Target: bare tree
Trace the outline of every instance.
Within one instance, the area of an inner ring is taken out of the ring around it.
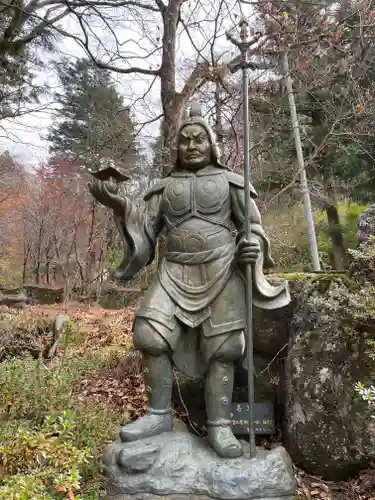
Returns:
[[[68,30],[62,26],[54,26],[55,31],[61,35],[74,40],[99,67],[110,70],[119,75],[134,75],[149,81],[149,87],[136,101],[145,101],[153,91],[154,85],[159,84],[162,119],[163,154],[160,158],[165,171],[170,164],[176,140],[176,124],[189,101],[207,82],[215,82],[226,66],[222,61],[222,43],[225,31],[233,22],[231,12],[236,5],[236,1],[224,0],[217,2],[210,0],[201,0],[193,5],[188,0],[172,0],[165,4],[162,0],[147,2],[130,1],[94,2],[67,2],[71,18],[76,20],[76,31]],[[155,114],[146,121],[150,123],[160,119],[161,115]],[[134,81],[128,91],[134,92]],[[147,110],[147,104],[142,107]],[[229,60],[228,53],[225,61]]]

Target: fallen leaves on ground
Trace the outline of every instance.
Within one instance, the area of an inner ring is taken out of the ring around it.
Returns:
[[[298,487],[296,499],[301,500],[375,500],[375,469],[364,470],[356,477],[347,481],[325,481],[317,477],[309,475],[301,469],[295,468],[296,479]]]
[[[104,402],[131,420],[143,415],[147,409],[147,398],[142,374],[143,370],[142,360],[139,352],[132,349],[131,330],[134,311],[134,307],[113,310],[77,303],[70,303],[67,311],[62,304],[43,306],[27,306],[22,313],[29,316],[31,321],[41,318],[52,321],[57,314],[62,313],[68,314],[82,336],[81,344],[77,346],[77,350],[87,350],[100,347],[115,346],[127,353],[122,360],[115,368],[110,369],[84,377],[77,386],[75,397],[83,401],[87,399],[93,401]],[[296,499],[301,500],[375,500],[375,470],[365,470],[357,477],[345,482],[325,481],[317,477],[312,476],[295,467],[298,489]],[[264,444],[266,448],[272,448],[280,442],[281,436],[278,432],[275,438],[267,440]],[[15,311],[10,314],[21,314]]]
[[[66,312],[62,305],[57,304],[50,306],[30,306],[25,309],[30,315],[54,318],[59,313],[67,313],[83,338],[76,349],[83,352],[88,349],[98,348],[111,346],[118,347],[119,352],[124,352],[124,357],[116,367],[89,376],[81,380],[76,389],[76,398],[83,400],[88,397],[92,401],[104,402],[122,414],[126,413],[131,420],[144,414],[147,408],[147,398],[142,375],[143,371],[142,362],[138,352],[132,348],[132,336],[131,331],[134,312],[134,307],[113,310],[90,306],[72,302]]]
[[[83,341],[84,345],[91,345],[94,341],[96,346],[119,345],[131,346],[131,332],[134,310],[134,306],[129,307],[122,309],[106,309],[99,307],[87,305],[83,305],[80,303],[71,303],[67,309],[61,304],[57,304],[45,306],[28,306],[24,309],[24,313],[32,317],[46,318],[52,321],[57,314],[63,313],[68,315],[84,336]]]
[[[122,413],[127,415],[132,420],[137,417],[144,415],[147,409],[147,397],[142,375],[130,377],[118,377],[111,373],[104,373],[97,375],[91,376],[82,380],[76,390],[78,399],[83,399],[90,397],[91,400],[104,402]]]

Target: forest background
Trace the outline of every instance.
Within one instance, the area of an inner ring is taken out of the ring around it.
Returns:
[[[87,191],[88,169],[96,169],[110,162],[130,174],[133,180],[122,187],[127,194],[137,200],[153,180],[168,171],[174,152],[175,128],[183,110],[193,99],[204,103],[207,118],[214,128],[223,153],[222,161],[238,172],[242,167],[242,125],[240,80],[229,72],[229,63],[237,55],[225,38],[225,31],[239,21],[239,3],[223,2],[156,1],[149,4],[112,0],[108,2],[58,2],[2,3],[1,11],[2,88],[0,106],[0,125],[5,135],[29,113],[50,107],[51,124],[42,132],[49,145],[48,159],[32,168],[4,149],[0,158],[0,220],[2,236],[0,252],[0,281],[5,285],[31,282],[50,285],[70,281],[70,286],[82,293],[98,292],[104,277],[109,276],[120,257],[121,247],[107,211],[98,206]],[[306,166],[323,269],[343,270],[348,264],[347,249],[355,245],[355,224],[357,216],[371,200],[374,183],[373,85],[375,6],[371,1],[351,2],[294,2],[257,2],[241,7],[252,13],[251,24],[279,37],[278,48],[289,47],[289,61],[294,84]],[[274,56],[267,68],[250,73],[251,155],[251,178],[259,194],[259,204],[279,270],[296,271],[310,268],[310,258],[289,109],[279,59]],[[86,57],[77,57],[55,52],[66,39],[86,51]],[[137,89],[120,84],[129,76],[150,84],[143,96],[132,99]],[[53,88],[36,83],[42,71],[54,72],[57,83]],[[127,48],[127,42],[134,47],[135,36],[124,29],[131,21],[136,23],[138,53]],[[153,137],[144,131],[152,124],[159,133]],[[161,114],[151,103],[159,96]],[[261,49],[256,57],[259,62],[266,61]],[[46,70],[41,55],[48,54]]]
[[[250,16],[251,25],[277,38],[277,48],[288,51],[322,269],[343,271],[350,266],[350,249],[356,246],[356,219],[374,199],[375,183],[375,43],[375,0],[307,1],[168,0],[0,0],[0,126],[3,142],[10,146],[0,154],[0,285],[8,289],[28,284],[64,288],[67,301],[77,296],[91,297],[102,304],[123,250],[109,211],[98,205],[88,192],[89,171],[111,163],[133,178],[120,187],[126,195],[137,201],[150,184],[169,170],[175,154],[176,127],[185,107],[193,101],[201,101],[222,151],[222,161],[237,172],[242,171],[243,144],[240,76],[230,73],[230,65],[237,56],[224,33],[240,20],[241,10]],[[0,434],[0,498],[26,500],[71,498],[92,500],[104,497],[98,472],[103,444],[112,438],[122,415],[124,420],[144,412],[145,395],[139,367],[129,375],[121,360],[131,347],[131,309],[105,313],[100,309],[70,309],[71,319],[64,346],[50,364],[29,356],[7,359],[0,348]],[[250,72],[251,178],[259,194],[258,201],[278,272],[298,272],[312,269],[292,127],[279,57],[268,58],[260,51],[251,55],[265,68]],[[43,162],[15,155],[18,146],[31,150],[20,131],[27,123],[48,147]],[[23,336],[35,331],[35,322],[52,312],[33,308],[15,320]],[[145,288],[157,265],[157,260],[128,286]],[[321,487],[314,498],[339,498],[337,492],[328,497],[326,484]],[[342,499],[367,498],[344,491]],[[302,487],[297,498],[313,498]],[[126,294],[121,294],[115,305],[125,305]],[[9,319],[7,311],[0,326]]]

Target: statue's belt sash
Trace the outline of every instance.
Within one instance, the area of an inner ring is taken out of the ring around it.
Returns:
[[[183,264],[193,265],[197,265],[206,263],[214,261],[221,258],[231,256],[229,255],[234,255],[236,246],[232,243],[212,249],[198,252],[195,253],[191,252],[167,252],[165,256],[166,261],[171,262]]]

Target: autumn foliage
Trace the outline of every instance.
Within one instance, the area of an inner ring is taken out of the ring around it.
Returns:
[[[95,283],[102,270],[106,248],[106,228],[108,224],[108,215],[94,202],[87,190],[87,173],[81,170],[68,161],[62,160],[57,164],[40,166],[30,173],[24,169],[8,172],[0,186],[0,223],[2,232],[0,270],[0,283],[7,285],[26,283],[32,283],[62,286],[69,281],[71,287],[77,287],[82,293],[90,281]]]

